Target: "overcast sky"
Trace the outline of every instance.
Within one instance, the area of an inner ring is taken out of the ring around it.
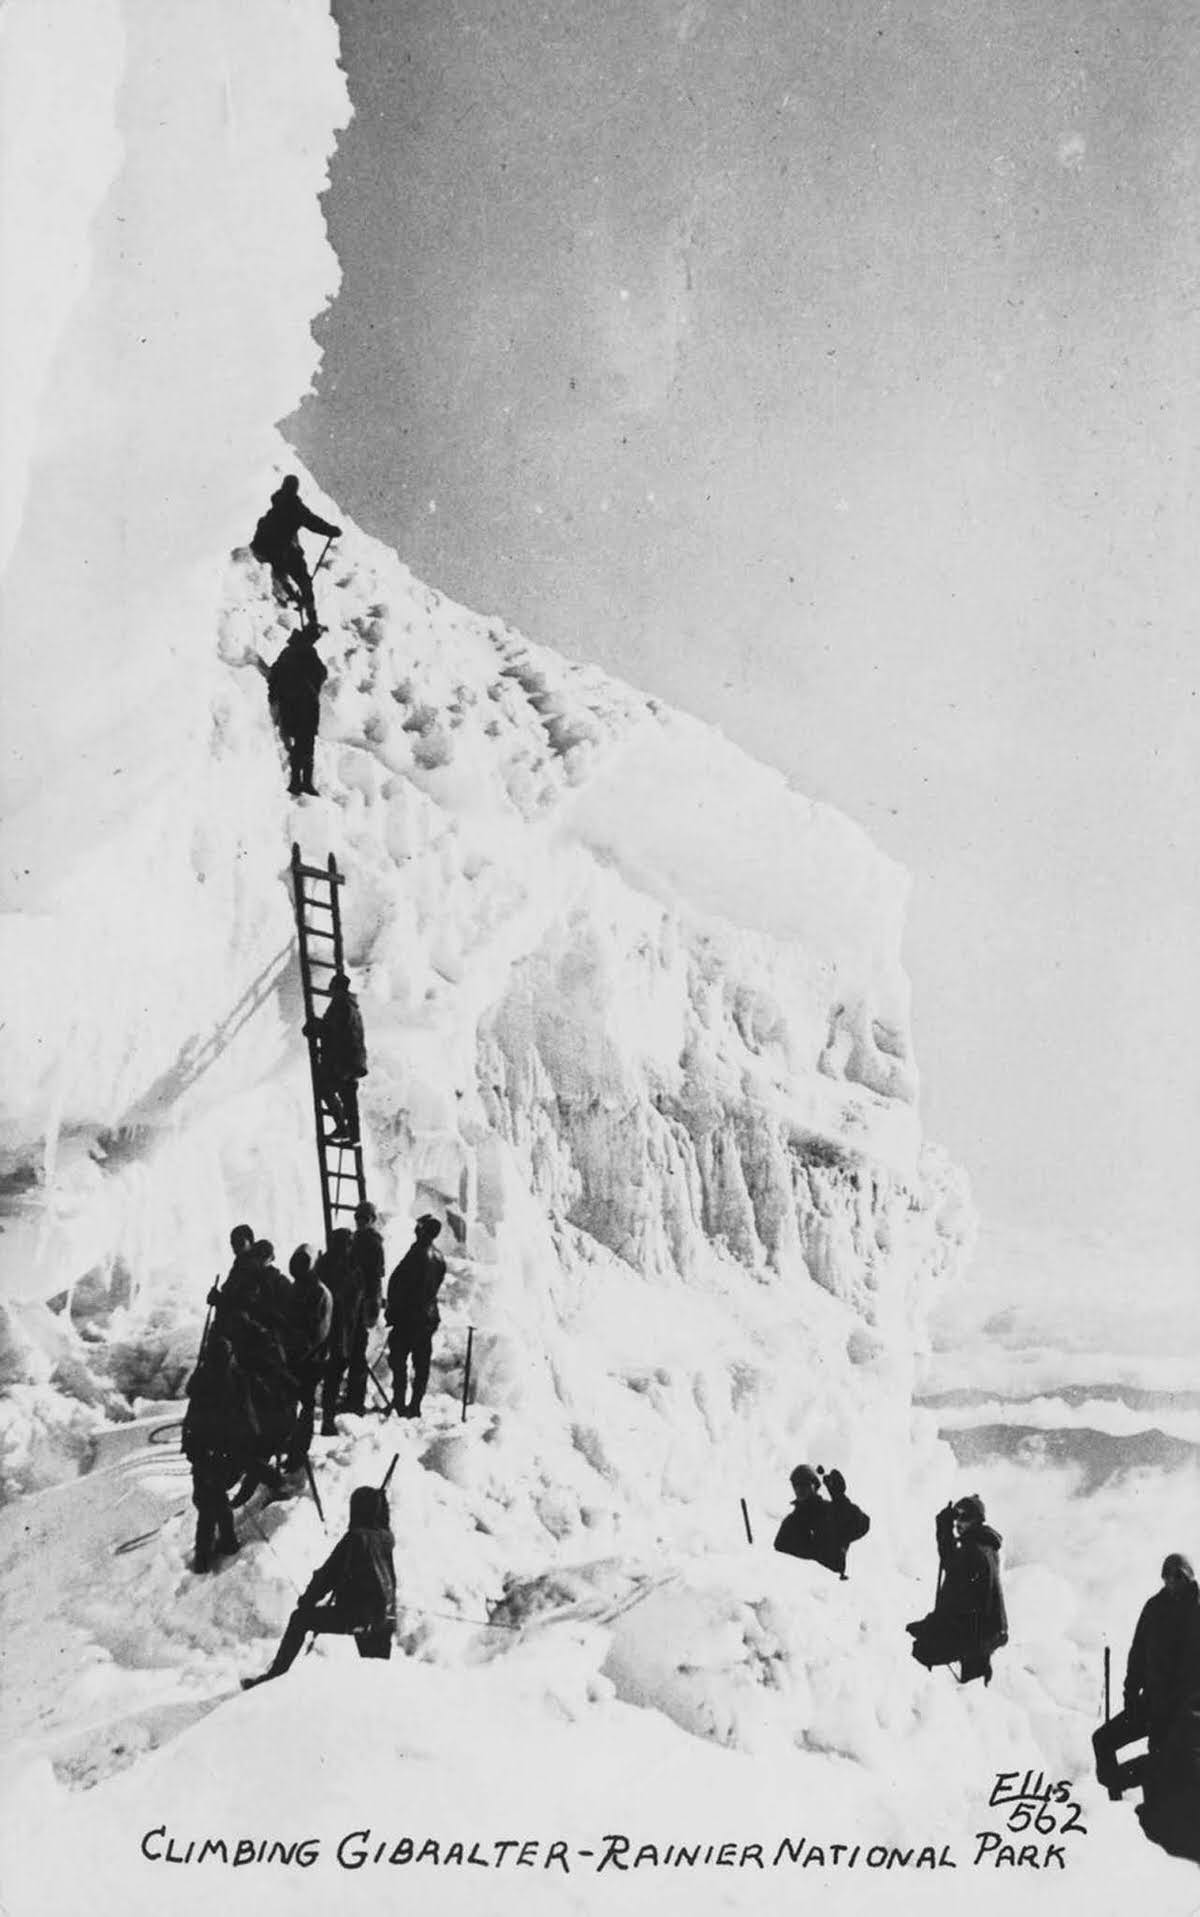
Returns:
[[[967,1165],[988,1218],[1124,1236],[1165,1233],[1189,1254],[1200,1219],[1197,979],[1200,975],[1200,713],[1197,698],[1197,318],[1200,307],[1200,22],[1192,0],[686,0],[404,0],[334,0],[357,118],[342,141],[326,206],[345,289],[319,332],[327,354],[319,391],[289,428],[323,484],[429,582],[578,659],[595,660],[701,716],[860,820],[915,876],[907,947],[928,1128]]]

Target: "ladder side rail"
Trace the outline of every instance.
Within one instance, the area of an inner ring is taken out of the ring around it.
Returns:
[[[325,1134],[319,1084],[317,1042],[314,1029],[314,997],[307,941],[303,876],[298,844],[294,844],[292,862],[294,899],[308,1052],[324,1226],[327,1246],[332,1229],[330,1198],[325,1162]]]
[[[343,973],[345,969],[339,893],[338,888],[342,876],[337,871],[335,855],[331,852],[328,857],[328,868],[326,879],[329,886],[332,905],[332,921],[335,968],[338,973]]]

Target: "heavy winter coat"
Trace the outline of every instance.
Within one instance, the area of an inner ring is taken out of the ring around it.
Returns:
[[[1000,1535],[987,1523],[972,1524],[955,1537],[949,1512],[941,1512],[937,1520],[937,1540],[942,1577],[933,1615],[941,1623],[967,1625],[979,1654],[985,1655],[1008,1642],[1007,1621],[999,1570]]]
[[[362,1019],[355,996],[347,991],[334,994],[318,1025],[321,1070],[332,1082],[341,1082],[364,1077],[367,1072],[367,1057]]]
[[[194,1466],[205,1465],[226,1486],[237,1481],[257,1447],[258,1435],[247,1384],[227,1340],[215,1332],[209,1336],[202,1359],[186,1385],[188,1407],[182,1427],[181,1446],[184,1455]]]
[[[314,644],[289,642],[270,667],[268,675],[268,697],[281,730],[289,734],[316,735],[319,726],[320,692],[327,676],[327,670]]]
[[[376,1322],[382,1305],[385,1258],[382,1236],[375,1226],[366,1225],[357,1227],[352,1240],[349,1256],[350,1269],[362,1294],[367,1322],[372,1325]]]
[[[1189,1585],[1179,1596],[1162,1589],[1155,1593],[1142,1608],[1129,1650],[1124,1686],[1125,1708],[1144,1702],[1151,1738],[1156,1740],[1165,1728],[1178,1704],[1182,1664],[1186,1648],[1195,1634],[1200,1598],[1195,1585]]]
[[[379,1505],[380,1493],[370,1487],[358,1487],[351,1495],[349,1528],[323,1565],[317,1569],[301,1599],[302,1608],[309,1609],[325,1597],[363,1629],[377,1628],[394,1622],[396,1611],[396,1588],[393,1535],[386,1521],[386,1503]]]
[[[281,487],[274,492],[268,510],[258,521],[251,543],[251,550],[260,560],[269,563],[272,558],[284,555],[297,541],[301,529],[331,538],[337,536],[339,529],[310,511],[303,503],[296,488]]]
[[[784,1519],[776,1536],[774,1549],[801,1558],[817,1561],[838,1575],[844,1574],[848,1549],[851,1543],[865,1535],[869,1529],[870,1521],[866,1514],[848,1499],[843,1490],[827,1499],[817,1493],[796,1503]]]
[[[327,1347],[330,1357],[340,1354],[343,1361],[348,1357],[363,1316],[363,1293],[351,1263],[352,1233],[345,1228],[339,1227],[331,1234],[329,1246],[318,1259],[317,1274],[331,1296],[332,1315]]]
[[[309,1373],[315,1371],[319,1374],[324,1364],[333,1313],[332,1299],[328,1287],[316,1277],[310,1277],[295,1284],[292,1291],[287,1347],[290,1367],[299,1381],[303,1382]]]
[[[446,1272],[445,1261],[433,1245],[418,1239],[395,1268],[389,1281],[385,1316],[388,1324],[406,1329],[435,1330],[440,1321],[437,1297]]]

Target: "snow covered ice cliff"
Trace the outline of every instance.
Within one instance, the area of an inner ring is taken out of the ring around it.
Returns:
[[[797,1802],[810,1829],[890,1843],[967,1831],[993,1768],[1043,1760],[1076,1769],[1082,1730],[1047,1646],[1068,1597],[1034,1565],[1013,1572],[1014,1613],[1039,1620],[986,1699],[932,1684],[910,1663],[900,1624],[928,1603],[928,1513],[949,1487],[950,1462],[910,1393],[931,1294],[964,1263],[973,1225],[962,1178],[921,1135],[901,944],[905,878],[857,829],[696,723],[447,602],[351,526],[318,583],[329,668],[316,801],[288,802],[259,669],[289,628],[243,544],[287,455],[272,431],[314,371],[308,319],[337,283],[315,198],[345,102],[331,21],[318,0],[225,0],[200,10],[136,0],[11,0],[0,17],[9,86],[6,246],[17,408],[5,464],[5,915],[0,919],[3,1257],[0,1430],[7,1767],[1,1893],[7,1909],[162,1908],[164,1888],[137,1845],[147,1823],[282,1836],[376,1825],[451,1832],[593,1837],[602,1829],[794,1835]],[[291,840],[347,871],[346,930],[372,1058],[362,1103],[371,1187],[397,1258],[419,1209],[447,1216],[451,1272],[430,1400],[419,1429],[347,1419],[318,1467],[331,1531],[343,1521],[350,1487],[401,1452],[393,1493],[404,1656],[380,1671],[323,1648],[269,1695],[220,1700],[266,1650],[326,1540],[311,1503],[261,1512],[238,1559],[207,1581],[184,1569],[191,1518],[181,1461],[145,1450],[130,1414],[168,1416],[194,1358],[206,1289],[242,1216],[288,1252],[320,1219],[286,868]],[[874,1521],[847,1586],[767,1550],[799,1457],[840,1464]],[[317,1876],[222,1880],[220,1894],[268,1908],[330,1893]],[[670,1909],[695,1887],[607,1875],[593,1907]],[[489,1880],[489,1910],[567,1907],[562,1886],[527,1876]],[[434,1909],[478,1908],[477,1891],[451,1876],[421,1894]],[[466,1325],[475,1326],[475,1404],[464,1424],[457,1406]],[[211,1875],[172,1877],[172,1909],[211,1904]],[[342,1879],[367,1910],[395,1901],[386,1875]],[[782,1904],[740,1872],[721,1898]],[[1107,1842],[1090,1853],[1115,1886],[1124,1867]]]

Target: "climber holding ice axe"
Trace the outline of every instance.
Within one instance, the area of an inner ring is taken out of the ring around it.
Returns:
[[[390,1528],[387,1486],[395,1466],[395,1459],[381,1486],[358,1486],[351,1492],[348,1529],[324,1563],[317,1569],[291,1615],[270,1667],[259,1676],[241,1680],[245,1690],[284,1674],[291,1667],[309,1634],[353,1635],[360,1658],[390,1659],[396,1612],[396,1587],[393,1534]]]
[[[327,543],[314,569],[314,573],[324,561],[329,542],[340,536],[341,528],[325,521],[308,509],[300,497],[298,477],[288,474],[272,496],[269,508],[258,522],[249,549],[259,561],[270,566],[276,591],[280,596],[298,603],[311,626],[317,624],[313,582],[299,538],[301,529],[326,536]]]

